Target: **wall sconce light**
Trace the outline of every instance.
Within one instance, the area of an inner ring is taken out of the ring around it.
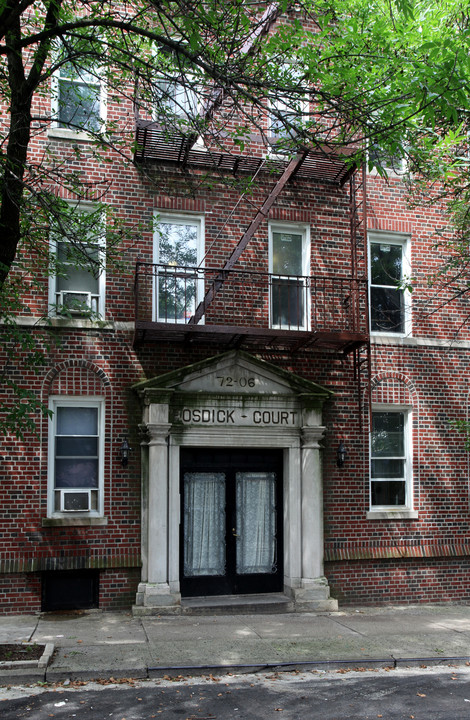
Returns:
[[[128,464],[129,457],[129,453],[131,450],[126,436],[123,441],[120,447],[120,460],[122,467],[126,467]]]
[[[342,468],[344,466],[345,460],[347,456],[347,453],[343,440],[341,439],[338,446],[337,453],[337,464],[338,468]]]

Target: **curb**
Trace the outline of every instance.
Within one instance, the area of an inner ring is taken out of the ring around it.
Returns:
[[[243,674],[269,672],[286,672],[315,670],[332,671],[362,671],[382,669],[402,669],[416,667],[470,665],[470,656],[446,657],[420,657],[344,659],[328,659],[324,660],[257,663],[246,663],[223,665],[192,665],[148,666],[114,669],[73,669],[48,667],[54,650],[54,644],[47,644],[39,661],[18,661],[17,666],[12,661],[10,668],[0,668],[0,685],[17,685],[40,682],[59,683],[66,681],[92,681],[128,678],[141,680],[161,678],[165,676],[176,677],[213,675],[222,676],[228,674]]]
[[[0,671],[4,670],[21,669],[46,668],[50,661],[54,651],[54,644],[50,643],[44,644],[44,649],[42,654],[38,659],[32,660],[12,660],[0,661]],[[30,643],[21,643],[21,647],[37,647],[41,644],[29,642]]]
[[[46,671],[54,652],[55,647],[53,643],[46,643],[42,654],[38,660],[0,661],[0,685],[5,685],[17,683],[36,682],[45,680]],[[25,643],[25,645],[35,645],[38,643]]]

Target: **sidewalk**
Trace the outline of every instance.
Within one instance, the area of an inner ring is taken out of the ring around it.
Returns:
[[[403,607],[351,608],[325,614],[212,615],[167,617],[134,617],[129,613],[106,613],[99,611],[31,616],[0,616],[0,643],[31,642],[54,645],[55,651],[46,667],[0,668],[0,685],[45,681],[82,680],[102,678],[142,678],[164,675],[170,676],[249,671],[266,668],[281,668],[382,667],[404,665],[430,665],[438,663],[464,664],[470,661],[470,606],[444,605],[424,605]]]

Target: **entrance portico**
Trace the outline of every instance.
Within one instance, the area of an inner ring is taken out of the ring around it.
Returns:
[[[142,484],[142,580],[138,589],[135,611],[145,613],[181,613],[181,597],[201,590],[201,594],[234,592],[257,593],[265,586],[282,590],[292,601],[296,610],[330,610],[336,607],[323,574],[323,512],[320,444],[324,431],[321,421],[323,403],[331,394],[328,390],[242,352],[230,352],[133,386],[143,401]]]

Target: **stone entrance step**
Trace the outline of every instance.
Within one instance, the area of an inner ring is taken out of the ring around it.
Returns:
[[[284,594],[278,593],[272,593],[268,594],[239,595],[207,596],[182,598],[181,603],[181,608],[182,614],[189,615],[224,614],[254,614],[285,613],[294,611],[294,604],[292,600]]]

